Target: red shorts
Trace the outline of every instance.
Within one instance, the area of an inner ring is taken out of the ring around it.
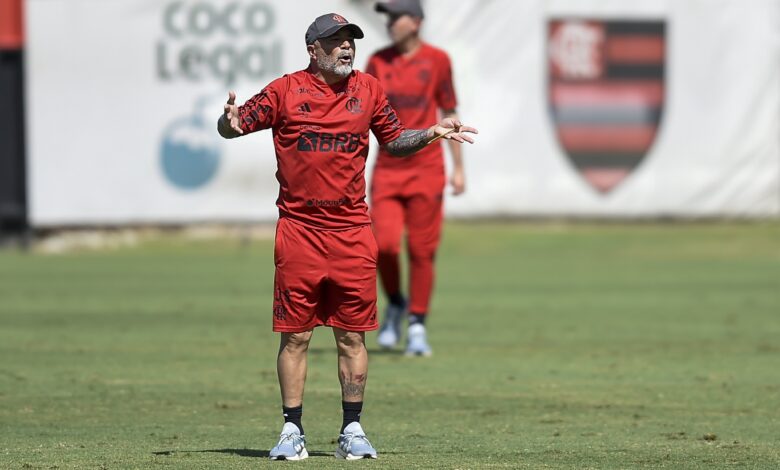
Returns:
[[[417,171],[395,170],[382,168],[374,170],[371,192],[371,216],[381,254],[392,253],[400,253],[401,240],[405,227],[407,236],[407,247],[412,258],[433,258],[439,245],[443,213],[443,197],[446,181],[444,169],[424,169]]]
[[[277,332],[304,332],[319,326],[330,326],[349,331],[368,331],[378,329],[376,299],[376,266],[378,251],[371,227],[367,225],[345,230],[319,230],[305,226],[282,217],[277,223],[274,257],[276,266],[274,288],[273,319],[273,330]]]

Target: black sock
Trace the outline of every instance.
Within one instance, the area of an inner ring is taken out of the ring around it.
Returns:
[[[295,407],[287,407],[283,406],[283,414],[285,423],[289,422],[296,425],[300,431],[301,435],[304,435],[304,432],[301,421],[302,417],[302,405]]]
[[[427,315],[426,313],[410,313],[409,316],[409,325],[420,324],[424,326]]]
[[[345,428],[351,423],[360,421],[360,417],[362,410],[363,402],[346,402],[342,401],[343,417],[343,421],[340,433],[344,434],[343,433]]]
[[[388,299],[390,303],[396,306],[403,306],[405,302],[403,295],[400,292],[388,295]]]

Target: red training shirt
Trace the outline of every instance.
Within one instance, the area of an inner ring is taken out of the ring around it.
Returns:
[[[337,84],[329,85],[317,78],[307,69],[278,78],[239,108],[241,127],[245,134],[268,128],[272,129],[278,168],[276,175],[280,188],[277,204],[280,215],[311,227],[325,229],[343,229],[370,224],[365,197],[365,168],[369,143],[369,129],[373,132],[380,144],[384,145],[397,139],[404,129],[378,81],[372,76],[356,71]]]
[[[453,110],[458,106],[453,83],[451,65],[448,55],[442,50],[424,43],[411,57],[405,57],[393,46],[380,50],[371,56],[366,67],[366,72],[377,78],[385,89],[390,103],[406,127],[412,129],[425,129],[439,122],[438,109]],[[414,170],[425,168],[432,168],[444,171],[443,150],[441,144],[428,146],[412,156],[400,159],[380,150],[377,162],[377,168],[404,168]]]

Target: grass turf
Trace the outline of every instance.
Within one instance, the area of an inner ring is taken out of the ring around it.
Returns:
[[[665,468],[780,468],[780,228],[778,224],[585,225],[471,224],[449,223],[438,261],[439,278],[429,326],[435,357],[417,360],[374,350],[374,334],[368,335],[372,353],[363,424],[380,452],[380,460],[346,464],[331,457],[341,415],[333,338],[327,329],[317,330],[311,349],[304,418],[311,458],[295,465],[310,468]],[[265,458],[280,429],[280,403],[275,373],[276,336],[269,331],[273,270],[271,241],[254,242],[249,248],[234,241],[200,242],[163,238],[129,249],[50,256],[0,251],[0,468],[263,468],[276,465]]]

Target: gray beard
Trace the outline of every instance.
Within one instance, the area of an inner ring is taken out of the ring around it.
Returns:
[[[352,70],[352,65],[337,65],[336,61],[329,60],[329,57],[317,57],[317,64],[320,70],[333,74],[341,78],[345,78],[351,74]]]

